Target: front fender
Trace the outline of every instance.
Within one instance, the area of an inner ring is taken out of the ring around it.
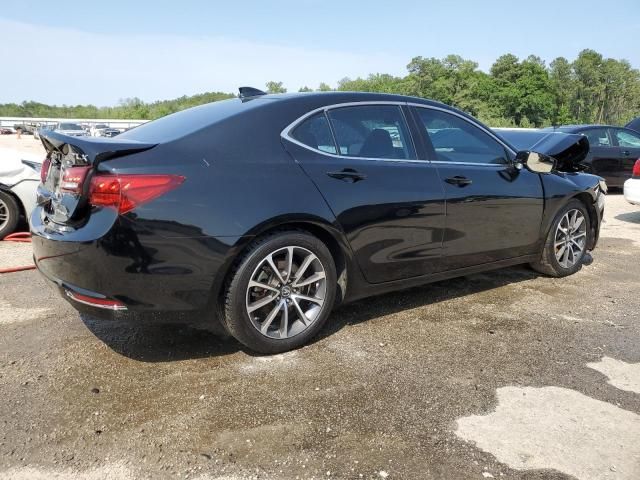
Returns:
[[[558,172],[554,173],[541,175],[545,198],[545,205],[541,230],[541,239],[545,240],[556,214],[572,199],[578,198],[585,202],[592,218],[593,239],[589,249],[595,248],[598,239],[604,206],[600,204],[604,194],[600,187],[601,178],[595,175],[583,173],[565,173]]]

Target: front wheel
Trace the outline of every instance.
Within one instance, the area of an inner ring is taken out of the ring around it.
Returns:
[[[336,274],[334,261],[327,247],[318,239],[304,232],[291,231],[273,234],[257,240],[239,262],[226,291],[223,320],[226,327],[233,336],[249,348],[261,353],[278,353],[296,348],[306,343],[316,335],[326,321],[333,306],[336,293]]]
[[[578,200],[571,200],[556,216],[548,234],[540,259],[531,264],[532,268],[540,272],[553,277],[563,277],[575,273],[581,269],[583,258],[592,236],[589,212],[584,204]]]

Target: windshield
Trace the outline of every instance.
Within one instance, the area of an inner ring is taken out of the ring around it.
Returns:
[[[93,127],[97,129],[101,129],[110,128],[107,125],[103,124],[98,124]]]

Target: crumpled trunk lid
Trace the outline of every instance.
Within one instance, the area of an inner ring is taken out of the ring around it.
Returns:
[[[103,161],[136,153],[151,149],[155,144],[142,143],[134,140],[98,137],[73,137],[49,130],[42,130],[40,136],[41,140],[47,152],[47,157],[45,163],[49,161],[49,167],[38,190],[38,204],[43,206],[49,220],[59,224],[69,223],[82,217],[83,208],[87,205],[88,190],[90,179],[98,164]],[[75,192],[67,192],[61,184],[66,172],[75,167],[82,167],[83,175],[81,180],[82,186]]]

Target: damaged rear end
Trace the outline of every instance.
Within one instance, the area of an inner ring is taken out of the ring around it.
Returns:
[[[177,188],[185,181],[185,176],[173,172],[160,174],[151,167],[151,173],[142,173],[139,165],[152,164],[153,152],[157,145],[129,139],[82,137],[71,137],[52,131],[42,131],[41,140],[47,152],[41,171],[41,181],[37,193],[37,204],[31,215],[31,224],[35,263],[41,272],[60,287],[65,297],[75,303],[111,310],[124,310],[133,305],[153,305],[153,298],[133,298],[130,293],[136,291],[131,283],[139,281],[130,275],[148,271],[149,254],[139,238],[143,230],[136,223],[136,210]],[[133,169],[121,167],[131,164]]]

